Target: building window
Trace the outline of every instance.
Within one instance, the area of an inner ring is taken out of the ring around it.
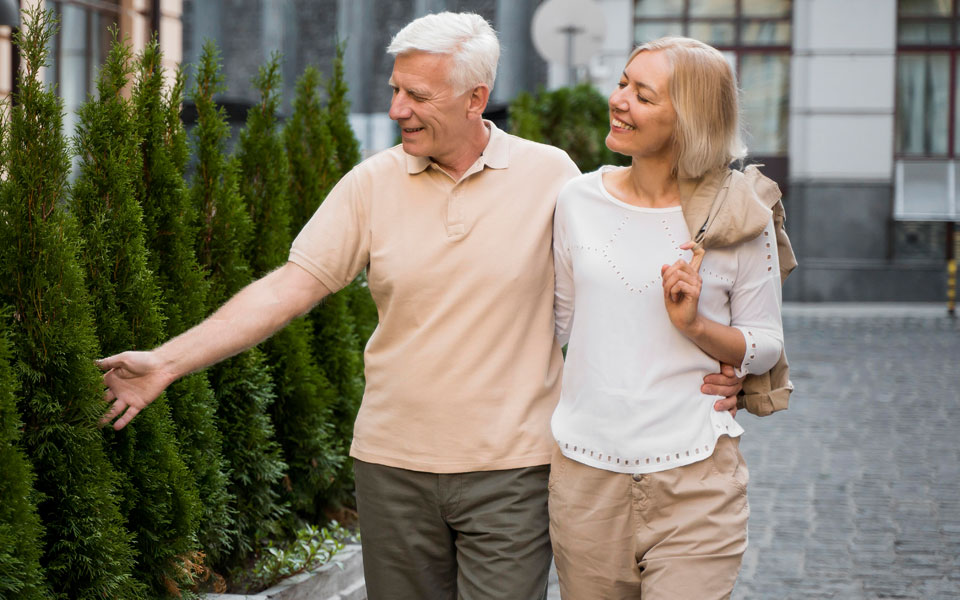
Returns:
[[[634,41],[638,44],[668,35],[680,35],[694,38],[714,46],[724,54],[737,74],[742,91],[742,111],[750,155],[766,157],[785,157],[788,150],[789,81],[792,35],[792,0],[634,0]]]
[[[897,158],[895,212],[896,218],[925,220],[957,218],[958,178],[956,159],[959,151],[960,123],[958,116],[960,97],[957,88],[960,83],[958,75],[960,47],[960,3],[955,0],[898,0],[895,149]]]
[[[58,93],[64,101],[64,123],[66,132],[72,133],[76,124],[76,112],[88,95],[96,92],[96,79],[99,67],[104,63],[112,40],[109,28],[117,24],[120,10],[119,0],[47,0],[47,8],[53,12],[59,22],[59,30],[51,42],[50,65],[46,72],[47,82],[55,85]]]

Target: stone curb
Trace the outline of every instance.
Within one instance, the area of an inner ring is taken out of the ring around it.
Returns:
[[[785,317],[815,317],[861,319],[884,318],[907,318],[934,319],[947,317],[946,301],[934,303],[902,303],[872,302],[820,303],[784,302],[782,312]]]
[[[278,585],[256,594],[206,594],[206,600],[367,600],[362,564],[362,556],[359,544],[350,544],[336,554],[332,562],[322,566],[314,571],[297,575],[282,581]]]

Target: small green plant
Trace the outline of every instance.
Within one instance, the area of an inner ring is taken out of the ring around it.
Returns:
[[[520,93],[509,107],[511,133],[530,140],[553,145],[566,151],[582,172],[586,173],[608,164],[624,165],[629,164],[629,159],[608,149],[604,143],[609,130],[609,110],[606,98],[587,83],[573,87],[561,88],[551,91],[541,90],[536,94]]]
[[[331,562],[334,557],[344,546],[346,541],[356,541],[357,535],[346,529],[336,521],[332,521],[325,527],[319,528],[313,525],[307,525],[298,531],[295,538],[282,546],[276,546],[271,539],[263,548],[259,557],[250,570],[248,588],[252,590],[260,590],[268,588],[284,578],[312,570]]]

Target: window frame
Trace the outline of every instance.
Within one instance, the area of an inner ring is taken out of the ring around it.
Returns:
[[[952,160],[957,158],[957,134],[955,130],[957,122],[957,71],[960,52],[960,0],[952,0],[951,14],[944,16],[900,15],[900,0],[897,4],[896,29],[895,91],[894,100],[895,129],[894,160]],[[947,139],[947,152],[943,154],[927,154],[905,153],[901,151],[896,139],[899,129],[900,107],[900,90],[899,86],[901,58],[906,55],[937,55],[947,54],[948,60]],[[951,43],[909,43],[900,41],[901,25],[907,23],[924,23],[928,24],[939,23],[949,25]]]

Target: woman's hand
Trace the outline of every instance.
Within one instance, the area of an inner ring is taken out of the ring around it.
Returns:
[[[701,325],[698,312],[698,305],[702,284],[702,280],[698,273],[704,254],[703,248],[697,248],[690,263],[682,259],[677,261],[672,265],[663,265],[661,269],[663,284],[665,306],[671,321],[676,327],[688,337],[696,337],[698,329]],[[688,242],[679,247],[685,250],[693,248],[696,244]]]

